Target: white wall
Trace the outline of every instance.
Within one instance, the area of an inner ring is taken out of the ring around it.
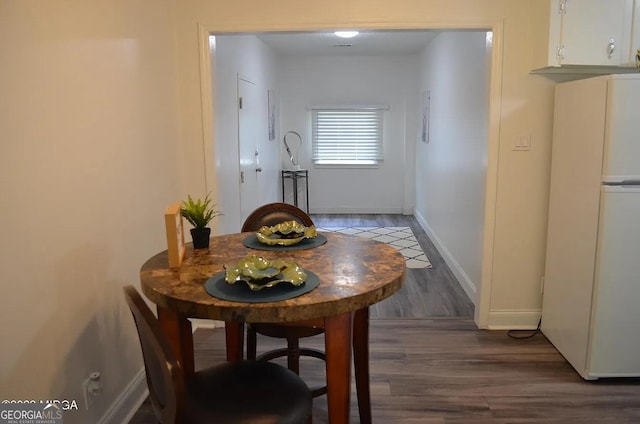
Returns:
[[[404,56],[281,56],[278,62],[278,81],[280,104],[280,117],[282,132],[293,130],[302,136],[303,142],[299,157],[301,166],[309,171],[310,209],[312,213],[395,213],[410,212],[413,207],[413,184],[406,175],[413,176],[413,161],[407,159],[407,140],[412,140],[415,126],[415,110],[417,99],[417,56]],[[311,114],[308,105],[386,105],[390,109],[384,112],[384,160],[376,169],[335,168],[314,168],[311,159]],[[287,196],[291,196],[291,186],[285,188]],[[409,185],[406,196],[404,183],[408,180]]]
[[[240,211],[239,185],[238,114],[237,80],[238,75],[256,84],[261,97],[263,121],[259,132],[258,147],[260,162],[263,171],[258,175],[259,181],[257,205],[278,201],[280,194],[280,182],[279,178],[280,162],[280,141],[279,129],[276,125],[276,139],[269,141],[267,127],[267,90],[276,88],[276,59],[270,48],[253,35],[234,35],[232,36],[215,36],[215,52],[213,58],[213,83],[215,103],[215,165],[217,177],[217,206],[225,214],[218,218],[218,226],[220,234],[233,233],[240,230],[243,220]]]
[[[72,0],[61,2],[4,1],[0,1],[0,176],[0,213],[3,234],[0,238],[1,287],[0,324],[0,399],[76,399],[81,410],[65,413],[64,423],[96,423],[132,382],[138,389],[146,386],[141,378],[142,358],[131,315],[124,302],[122,285],[138,284],[140,267],[146,259],[165,248],[164,208],[181,198],[181,156],[173,43],[173,1],[114,1]],[[86,412],[80,385],[93,370],[101,372],[105,391]]]
[[[429,142],[421,142],[419,131],[416,137],[416,215],[434,241],[469,296],[474,300],[481,281],[485,191],[488,139],[488,97],[490,52],[486,45],[486,32],[442,32],[422,52],[420,66],[420,92],[430,91],[430,109]]]

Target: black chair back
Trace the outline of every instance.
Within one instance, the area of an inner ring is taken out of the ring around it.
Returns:
[[[161,328],[157,319],[135,288],[131,285],[124,287],[125,298],[134,318],[141,346],[146,374],[146,379],[152,406],[158,420],[163,423],[172,423],[176,421],[176,417],[182,416],[184,405],[184,383],[182,367],[175,357],[171,346]]]
[[[284,203],[270,203],[262,206],[253,211],[247,218],[244,223],[241,230],[242,232],[255,231],[259,230],[263,226],[272,226],[288,220],[294,220],[308,227],[314,225],[312,219],[302,210],[292,205]]]

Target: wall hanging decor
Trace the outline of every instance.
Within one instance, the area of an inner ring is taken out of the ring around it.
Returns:
[[[268,98],[268,108],[267,106],[268,114],[268,140],[275,140],[276,128],[276,109],[275,90],[268,90],[267,96]]]
[[[430,103],[431,97],[430,90],[427,90],[422,93],[422,121],[421,140],[425,143],[429,143],[430,119]]]
[[[283,136],[283,141],[285,148],[290,160],[290,164],[287,169],[295,170],[299,170],[301,169],[299,164],[298,155],[302,142],[300,134],[294,131],[289,131]]]

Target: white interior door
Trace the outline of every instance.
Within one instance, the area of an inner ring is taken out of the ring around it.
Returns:
[[[258,142],[260,131],[260,113],[259,92],[255,84],[238,76],[238,125],[240,184],[240,200],[241,224],[247,218],[250,213],[258,207],[261,202],[261,197],[259,187],[259,180],[262,170],[259,163]]]

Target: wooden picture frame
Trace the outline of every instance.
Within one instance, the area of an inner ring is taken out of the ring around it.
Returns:
[[[168,207],[165,212],[165,224],[167,241],[169,268],[176,268],[180,267],[185,254],[186,247],[185,242],[183,218],[180,211],[181,206],[180,202],[176,202]]]

